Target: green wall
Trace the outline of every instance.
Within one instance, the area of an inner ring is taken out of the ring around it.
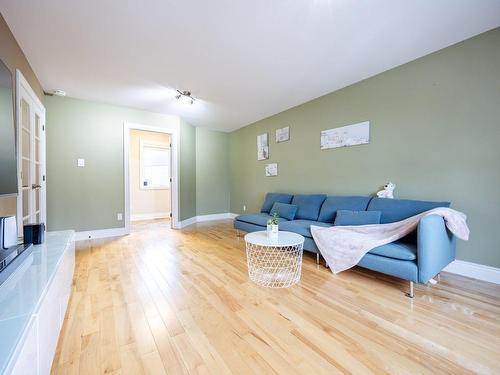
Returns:
[[[224,132],[214,131],[202,128],[196,128],[196,215],[203,215],[229,212],[230,197],[229,168],[229,134]]]
[[[497,232],[500,227],[500,146],[500,28],[486,33],[258,122],[230,134],[231,184],[231,212],[241,212],[244,204],[250,212],[259,210],[266,191],[301,192],[320,192],[343,195],[359,194],[364,195],[373,194],[388,180],[397,183],[396,198],[452,201],[452,207],[467,213],[472,238],[467,242],[459,241],[457,258],[500,268],[500,255]],[[320,150],[320,131],[366,120],[371,122],[370,144],[338,149]],[[256,135],[269,132],[270,160],[256,161]],[[290,125],[291,138],[289,142],[276,144],[274,129]],[[278,162],[278,177],[265,177],[264,166],[270,162]]]
[[[47,221],[49,230],[74,229],[78,231],[123,227],[125,222],[117,220],[117,213],[124,213],[123,136],[123,121],[133,122],[151,126],[160,126],[179,122],[177,117],[75,99],[46,96],[45,102],[46,106],[47,176]],[[180,147],[180,160],[192,159],[192,148],[182,146],[190,135],[194,140],[194,128],[190,129],[187,124],[181,124]],[[191,167],[186,163],[180,170],[180,186],[190,186],[190,172],[185,170]],[[180,190],[180,217],[189,215],[189,208],[182,203],[190,200]],[[78,158],[85,158],[85,168],[77,168],[76,163]]]
[[[181,156],[179,162],[180,168],[179,172],[180,178],[179,188],[180,192],[179,202],[180,212],[179,219],[184,220],[196,216],[196,128],[181,119],[180,152]]]
[[[124,227],[124,221],[117,221],[117,213],[124,213],[123,168],[123,125],[125,121],[151,126],[160,126],[179,122],[178,117],[75,99],[46,96],[45,100],[47,117],[47,220],[49,230],[73,229],[80,231]],[[199,215],[229,212],[229,185],[228,134],[204,129],[197,129],[180,118],[179,163],[179,219],[183,220]],[[85,168],[77,168],[76,163],[78,158],[85,158]]]
[[[15,81],[16,69],[20,70],[36,94],[43,103],[44,99],[43,90],[29,63],[8,26],[0,12],[0,59],[10,70]],[[0,216],[5,216],[16,215],[16,197],[0,197]],[[11,98],[12,106],[14,109],[14,103]]]

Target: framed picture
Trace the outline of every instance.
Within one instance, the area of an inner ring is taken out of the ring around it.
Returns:
[[[263,133],[265,134],[258,135],[257,138],[257,159],[260,160],[265,160],[269,158],[268,133]]]
[[[288,126],[276,130],[276,142],[278,143],[282,142],[289,141],[290,137],[290,127]]]
[[[369,121],[359,123],[321,131],[321,150],[326,149],[351,146],[369,143],[370,123]]]
[[[277,163],[270,163],[265,166],[265,171],[266,177],[275,176],[279,175],[278,174],[278,168]]]

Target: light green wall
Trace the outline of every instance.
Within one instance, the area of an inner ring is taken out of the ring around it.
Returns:
[[[0,58],[11,71],[14,78],[16,73],[16,69],[19,69],[35,93],[42,102],[44,102],[44,96],[43,89],[38,79],[32,69],[29,63],[0,12]]]
[[[375,193],[381,185],[389,180],[397,184],[396,197],[431,200],[451,200],[452,207],[467,213],[472,238],[468,242],[458,241],[458,259],[500,267],[500,254],[497,231],[500,227],[500,40],[500,28],[489,32],[432,54],[243,128],[230,134],[231,184],[231,212],[242,212],[242,205],[247,205],[247,211],[258,211],[267,191],[302,192],[320,192],[343,195],[358,194],[365,195]],[[371,144],[320,151],[320,131],[366,120],[371,122]],[[256,135],[269,131],[270,147],[270,160],[256,161]],[[290,125],[291,138],[289,142],[276,144],[274,129]],[[278,162],[279,177],[264,177],[264,165],[270,162]]]
[[[29,63],[0,12],[0,60],[8,67],[14,78],[16,74],[16,69],[20,70],[36,94],[43,103],[44,97],[43,90]],[[16,197],[0,197],[0,216],[12,215],[16,215]],[[13,109],[14,107],[13,100],[11,99]]]
[[[179,121],[177,117],[69,98],[49,97],[45,99],[47,110],[47,219],[49,230],[73,229],[80,231],[123,227],[124,221],[117,221],[117,213],[124,213],[123,168],[123,125],[125,121],[151,126],[160,126]],[[184,220],[198,215],[229,212],[229,185],[228,134],[209,130],[197,129],[180,118],[179,165],[179,219]],[[75,161],[79,158],[84,158],[86,163],[85,168],[78,168]]]
[[[196,216],[196,128],[181,119],[180,150],[181,157],[179,162],[180,166],[180,180],[179,187],[180,195],[179,199],[180,215],[180,220],[184,220]]]
[[[117,220],[117,213],[124,213],[123,136],[123,125],[125,121],[151,126],[160,126],[179,122],[177,117],[69,98],[52,97],[47,96],[45,100],[46,107],[47,173],[47,220],[49,230],[74,229],[78,231],[123,227],[125,222]],[[77,168],[76,163],[78,158],[85,158],[85,168]],[[185,185],[184,177],[189,173],[181,169],[180,186]],[[185,206],[180,205],[180,216],[184,215]],[[185,159],[182,153],[188,150],[181,148],[180,153],[181,160]],[[186,200],[181,190],[180,201]],[[181,125],[181,144],[184,132]]]
[[[229,212],[230,193],[229,172],[229,134],[224,132],[214,131],[202,128],[196,128],[196,211],[197,215],[203,215]]]

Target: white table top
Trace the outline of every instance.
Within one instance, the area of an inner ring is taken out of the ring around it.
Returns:
[[[245,241],[256,245],[273,247],[280,246],[292,246],[304,243],[304,237],[296,233],[284,231],[279,231],[277,236],[274,237],[268,236],[267,231],[259,231],[255,232],[249,233],[244,236]]]

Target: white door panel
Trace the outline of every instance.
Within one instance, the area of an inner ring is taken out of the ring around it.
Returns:
[[[46,220],[45,153],[45,108],[18,69],[16,76],[17,139],[18,151],[18,173],[19,189],[17,203],[18,236],[23,236],[23,224],[45,222]]]

